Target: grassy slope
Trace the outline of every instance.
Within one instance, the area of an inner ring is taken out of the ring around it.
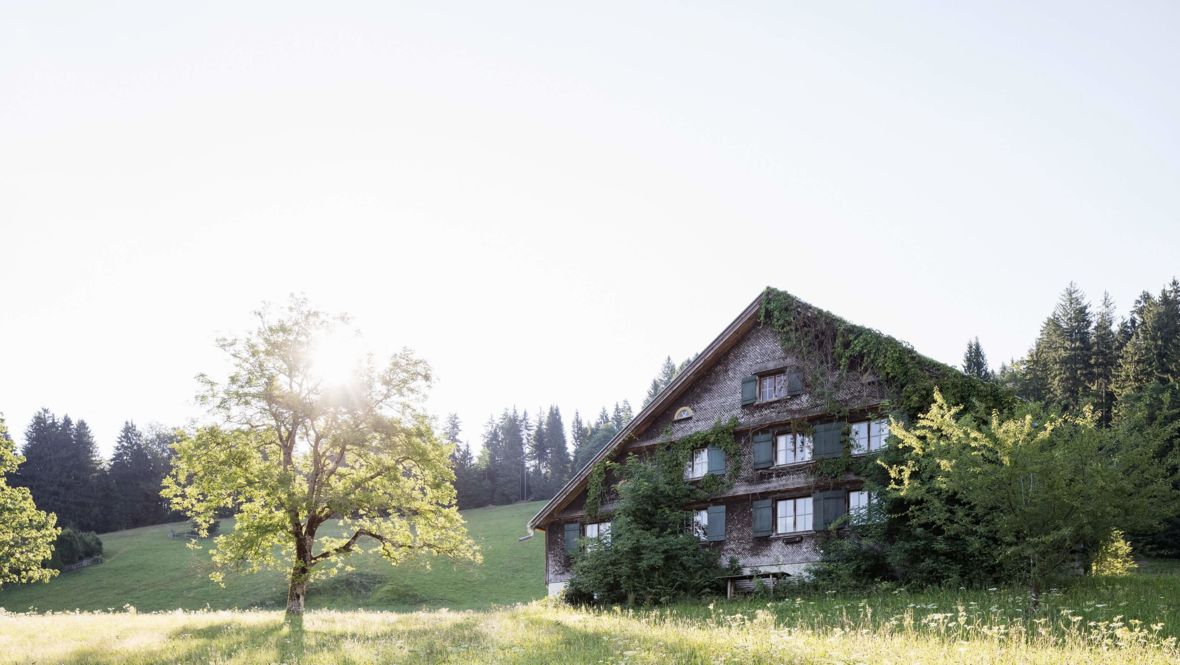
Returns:
[[[169,530],[184,525],[165,525],[104,534],[105,564],[63,574],[49,583],[0,589],[0,606],[16,612],[33,608],[42,611],[119,609],[128,604],[139,610],[263,608],[283,607],[286,588],[281,572],[227,576],[226,589],[219,588],[208,579],[208,554],[203,550],[189,550],[184,539],[170,539]],[[424,562],[410,562],[395,568],[371,554],[354,557],[355,572],[314,583],[308,595],[309,608],[362,609],[482,608],[531,600],[543,596],[543,536],[519,543],[526,521],[543,504],[529,503],[464,511],[469,532],[484,554],[484,566],[458,565],[436,559],[427,573]]]

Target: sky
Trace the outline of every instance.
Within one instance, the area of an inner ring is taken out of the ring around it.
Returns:
[[[1063,287],[1073,279],[1094,301],[1108,290],[1122,314],[1142,289],[1157,290],[1180,271],[1180,40],[1180,4],[1164,2],[498,3],[160,3],[0,2],[0,407],[18,441],[33,412],[42,407],[87,420],[108,454],[123,420],[181,426],[203,415],[194,402],[195,374],[225,372],[216,337],[245,333],[258,306],[301,292],[323,310],[349,312],[377,352],[410,347],[435,368],[428,408],[435,414],[458,413],[473,444],[490,416],[512,406],[531,411],[555,402],[568,420],[627,397],[637,408],[665,355],[680,360],[704,348],[767,284],[909,342],[927,356],[958,365],[968,339],[978,335],[993,365],[1025,352]]]

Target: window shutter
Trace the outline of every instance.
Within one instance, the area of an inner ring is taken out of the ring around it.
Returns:
[[[564,525],[564,543],[565,549],[568,554],[572,554],[576,552],[578,548],[578,542],[581,527],[579,523],[568,523]]]
[[[816,531],[824,531],[846,513],[847,505],[847,490],[831,490],[817,493],[813,495],[814,527]]]
[[[753,512],[752,516],[753,530],[753,536],[758,537],[769,536],[773,531],[771,505],[771,500],[766,499],[753,501],[752,508]]]
[[[841,422],[835,422],[816,425],[813,436],[813,458],[818,459],[838,457],[843,454],[843,434],[845,423]]]
[[[743,379],[741,387],[741,403],[743,406],[750,405],[756,402],[757,396],[758,377],[754,376],[748,376]]]
[[[798,368],[792,368],[787,371],[787,396],[792,396],[802,394],[803,390],[803,383],[802,370]]]
[[[714,542],[725,540],[725,505],[708,506],[707,540]]]
[[[707,447],[708,466],[707,473],[713,475],[720,475],[725,473],[726,465],[726,458],[725,451],[718,447],[714,446]]]
[[[762,469],[772,467],[774,462],[773,437],[770,433],[763,433],[753,436],[753,467],[756,469]]]

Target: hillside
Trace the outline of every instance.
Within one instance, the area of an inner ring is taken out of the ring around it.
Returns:
[[[187,528],[184,524],[154,526],[104,534],[105,564],[62,574],[49,583],[0,589],[0,607],[13,611],[107,610],[130,605],[141,611],[188,609],[280,608],[285,605],[286,588],[283,574],[270,571],[253,575],[228,575],[224,590],[210,581],[207,544],[198,550],[188,549],[186,540],[169,538],[170,529]],[[545,595],[543,572],[543,535],[520,543],[526,522],[543,504],[538,502],[463,511],[472,538],[482,547],[484,565],[453,564],[445,560],[408,562],[395,568],[370,554],[353,558],[355,571],[313,584],[308,594],[308,609],[476,609],[531,600]],[[222,528],[232,528],[232,521],[225,520]]]

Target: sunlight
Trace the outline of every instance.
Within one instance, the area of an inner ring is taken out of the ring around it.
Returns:
[[[311,366],[313,374],[330,387],[339,387],[349,384],[354,378],[356,372],[366,355],[364,351],[360,335],[353,331],[338,329],[317,340],[312,353]]]

